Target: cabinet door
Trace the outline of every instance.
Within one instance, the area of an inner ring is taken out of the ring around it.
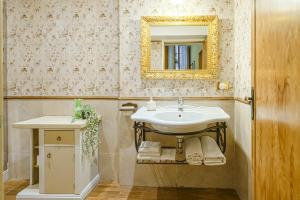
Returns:
[[[45,194],[73,194],[74,192],[75,177],[74,154],[74,146],[45,146],[45,156],[44,154],[45,161]]]

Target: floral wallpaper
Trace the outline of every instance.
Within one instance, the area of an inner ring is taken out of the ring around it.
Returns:
[[[7,96],[62,96],[66,95],[83,96],[115,96],[130,97],[147,96],[151,94],[155,96],[174,96],[178,95],[187,96],[234,96],[234,89],[225,92],[216,90],[216,81],[202,80],[142,80],[140,76],[140,17],[148,15],[218,15],[220,19],[220,71],[219,80],[234,82],[235,71],[234,54],[234,1],[228,0],[189,0],[178,6],[174,5],[171,0],[65,0],[6,0],[7,30]]]
[[[237,97],[244,98],[251,95],[251,8],[251,0],[235,0],[235,31],[234,29],[235,35],[235,96]]]
[[[51,95],[55,96],[72,95],[118,96],[119,81],[118,76],[119,71],[118,54],[118,0],[55,0],[6,0],[7,30],[7,95],[12,96],[36,96]]]
[[[183,96],[233,96],[233,90],[224,92],[216,90],[216,81],[200,80],[142,80],[140,76],[140,16],[163,15],[218,15],[220,19],[220,73],[219,80],[234,82],[234,6],[234,1],[228,0],[193,0],[185,1],[182,5],[178,6],[174,5],[171,0],[141,0],[137,1],[129,0],[119,0],[119,29],[123,31],[120,32],[120,96],[144,96],[149,95],[149,90],[155,96],[175,96],[179,93]]]

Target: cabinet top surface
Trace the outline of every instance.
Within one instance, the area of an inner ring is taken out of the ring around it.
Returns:
[[[42,116],[44,117],[35,118],[27,120],[14,123],[13,126],[15,128],[28,128],[33,129],[44,128],[57,129],[55,128],[72,129],[78,129],[83,128],[85,127],[87,123],[86,120],[73,120],[73,117],[71,116]]]

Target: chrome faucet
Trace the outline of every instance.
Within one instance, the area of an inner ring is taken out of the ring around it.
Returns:
[[[183,107],[184,104],[184,101],[182,97],[178,97],[178,111],[182,112],[183,110],[184,105]]]

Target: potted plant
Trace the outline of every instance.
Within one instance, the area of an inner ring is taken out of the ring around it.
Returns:
[[[84,153],[88,154],[90,153],[94,154],[97,149],[98,151],[99,143],[99,126],[100,120],[94,108],[93,108],[89,105],[82,105],[82,100],[80,99],[75,99],[75,107],[73,119],[80,119],[87,120],[87,125],[84,130],[82,136],[82,149]]]

